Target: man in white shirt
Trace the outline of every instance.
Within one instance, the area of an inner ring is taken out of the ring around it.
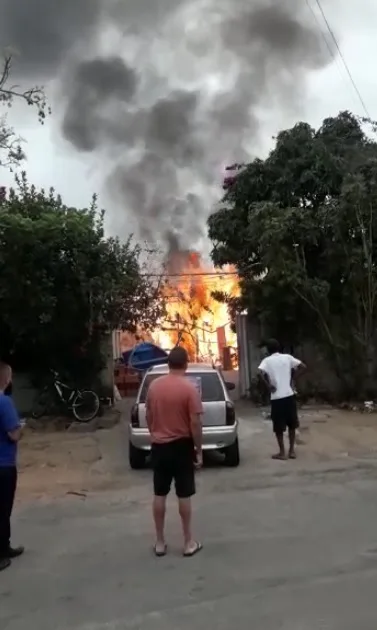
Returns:
[[[289,449],[288,456],[291,460],[296,458],[295,447],[296,431],[299,426],[295,393],[292,387],[292,375],[306,367],[301,361],[288,354],[284,354],[280,352],[280,344],[275,340],[271,339],[266,344],[268,355],[260,364],[258,370],[261,377],[269,389],[271,398],[271,419],[273,424],[273,428],[279,447],[279,451],[272,459],[286,460],[286,454],[284,440],[284,433],[288,428],[289,442]]]

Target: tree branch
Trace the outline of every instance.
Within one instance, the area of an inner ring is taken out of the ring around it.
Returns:
[[[33,107],[37,112],[37,117],[40,123],[44,124],[46,117],[51,111],[47,104],[47,100],[44,91],[42,87],[36,86],[23,90],[17,85],[8,85],[9,80],[12,68],[12,56],[8,54],[4,58],[3,67],[0,76],[0,104],[10,109],[15,101],[22,101],[27,105]],[[0,121],[0,167],[11,169],[18,166],[26,157],[24,152],[21,147],[23,140],[17,136],[13,128],[7,124],[7,118],[5,114]]]

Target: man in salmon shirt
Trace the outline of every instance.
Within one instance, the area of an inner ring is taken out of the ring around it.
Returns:
[[[153,512],[156,531],[156,541],[154,549],[156,556],[165,556],[167,549],[164,534],[166,507],[166,498],[170,491],[172,481],[174,480],[184,538],[184,557],[190,557],[202,550],[202,545],[193,538],[191,527],[191,498],[195,493],[195,468],[202,467],[202,426],[201,417],[203,412],[201,399],[195,386],[185,376],[188,363],[187,351],[181,347],[175,347],[170,353],[168,359],[169,373],[154,380],[149,387],[146,403],[147,422],[152,441],[152,463],[154,474],[154,491]]]

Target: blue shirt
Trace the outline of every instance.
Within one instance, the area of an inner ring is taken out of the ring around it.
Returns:
[[[16,466],[17,454],[17,443],[11,440],[8,434],[16,429],[20,427],[19,417],[13,401],[11,397],[1,393],[0,396],[0,467],[11,467]]]

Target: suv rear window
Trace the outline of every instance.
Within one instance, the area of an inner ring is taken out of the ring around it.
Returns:
[[[225,400],[224,390],[218,374],[215,370],[214,372],[189,372],[185,375],[190,378],[200,378],[201,382],[202,398],[202,402],[216,402]],[[152,381],[161,376],[161,374],[149,374],[144,380],[139,400],[140,403],[145,403],[149,386]]]

